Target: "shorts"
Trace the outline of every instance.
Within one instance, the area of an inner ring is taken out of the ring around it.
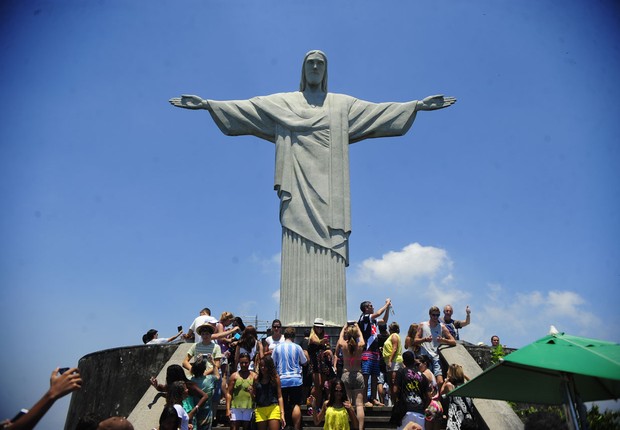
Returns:
[[[284,407],[288,410],[290,406],[296,406],[301,405],[302,401],[302,386],[295,386],[293,387],[282,387],[281,390],[283,399]]]
[[[392,363],[391,367],[386,371],[395,372],[404,367],[404,366],[402,362],[392,362]]]
[[[380,360],[379,352],[371,351],[363,351],[361,358],[361,362],[362,374],[367,375],[377,376],[380,374],[380,370],[379,366]]]
[[[419,425],[424,429],[425,425],[425,418],[424,414],[421,413],[408,411],[403,418],[401,426],[398,427],[397,430],[403,430],[405,427],[409,422],[413,422]]]
[[[250,421],[253,411],[253,409],[249,408],[231,408],[231,415],[230,420],[233,421]]]
[[[344,371],[341,378],[344,384],[346,389],[351,391],[356,390],[364,390],[365,384],[363,376],[361,372],[357,371],[350,372],[348,371]]]
[[[272,420],[281,420],[281,412],[278,404],[272,404],[272,405],[261,407],[257,407],[255,410],[255,420],[257,423],[260,422]]]
[[[431,367],[430,369],[433,374],[437,377],[438,376],[442,376],[442,372],[440,360],[439,356],[438,355],[435,357],[431,357],[432,361]]]

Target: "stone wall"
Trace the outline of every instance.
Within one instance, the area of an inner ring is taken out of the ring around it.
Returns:
[[[65,430],[74,430],[80,417],[88,414],[94,414],[102,418],[113,416],[129,416],[132,411],[149,387],[149,380],[151,376],[158,375],[161,369],[179,347],[175,345],[144,345],[110,349],[89,354],[80,359],[78,365],[83,381],[82,389],[72,394]]]

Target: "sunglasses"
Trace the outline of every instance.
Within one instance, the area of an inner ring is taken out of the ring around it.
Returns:
[[[434,317],[438,317],[441,315],[438,313],[434,313],[430,315]]]

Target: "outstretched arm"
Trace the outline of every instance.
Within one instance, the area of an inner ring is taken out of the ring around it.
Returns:
[[[456,102],[456,98],[452,97],[446,97],[442,95],[436,95],[432,96],[429,96],[417,102],[416,109],[418,111],[427,111],[440,109],[448,107],[452,105]]]
[[[81,388],[82,382],[79,372],[77,368],[72,368],[68,370],[61,375],[58,374],[59,369],[57,367],[52,373],[50,379],[50,388],[36,404],[23,416],[13,424],[9,424],[6,428],[18,430],[25,429],[33,429],[40,420],[57,400],[66,395]]]
[[[194,95],[183,95],[180,97],[172,98],[168,101],[174,106],[182,108],[196,110],[201,109],[210,110],[210,107],[208,101],[201,98],[201,97]]]

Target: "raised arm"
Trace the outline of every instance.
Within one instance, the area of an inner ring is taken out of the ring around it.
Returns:
[[[57,367],[52,373],[50,379],[50,388],[32,408],[23,416],[13,424],[9,424],[6,428],[20,430],[33,429],[36,425],[56,401],[66,395],[81,388],[82,382],[79,372],[77,368],[72,368],[68,370],[61,375],[58,374],[59,370]]]
[[[183,95],[180,97],[171,98],[169,101],[174,106],[182,108],[196,110],[201,109],[210,110],[210,107],[208,101],[201,98],[201,97],[194,95]]]
[[[461,320],[455,321],[455,326],[458,328],[462,328],[470,324],[471,316],[470,317],[471,311],[471,310],[469,306],[467,306],[466,309],[466,318],[465,320]]]
[[[440,109],[448,107],[452,105],[456,102],[456,98],[452,97],[446,97],[443,95],[436,95],[432,96],[429,96],[417,102],[416,109],[418,111],[427,111]]]
[[[375,313],[371,315],[371,319],[375,319],[379,317],[382,313],[383,315],[382,321],[387,324],[389,317],[389,309],[391,305],[391,301],[390,298],[387,298],[384,305],[376,312]]]

